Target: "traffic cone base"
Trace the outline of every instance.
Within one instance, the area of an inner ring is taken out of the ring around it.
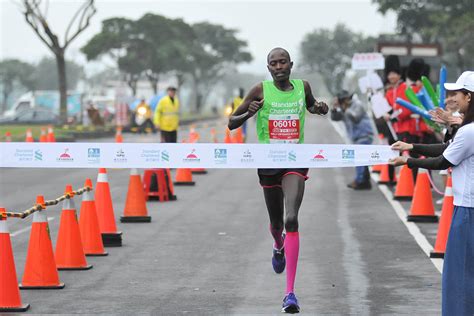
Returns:
[[[433,258],[444,259],[444,253],[442,252],[430,252],[430,258]]]
[[[104,251],[105,252],[101,253],[93,254],[95,253],[85,254],[87,258],[88,257],[96,257],[103,256],[107,256],[109,255],[108,252]]]
[[[59,283],[58,285],[52,286],[26,286],[21,283],[19,284],[19,288],[23,290],[36,289],[47,289],[45,290],[54,289],[62,289],[66,286],[65,285],[64,283]]]
[[[103,245],[106,247],[121,247],[122,245],[122,232],[117,232],[115,233],[103,233],[101,234],[102,236]]]
[[[17,307],[0,307],[0,312],[12,313],[13,312],[24,312],[28,310],[30,306],[30,304],[22,304],[21,306]]]
[[[403,201],[410,201],[412,200],[412,196],[394,196],[393,198],[394,200]]]
[[[58,270],[72,271],[81,270],[88,270],[92,269],[93,266],[91,265],[85,265],[87,266],[77,267],[58,267]]]
[[[407,217],[407,221],[414,222],[438,222],[438,216],[434,215],[408,215]]]
[[[191,169],[191,172],[194,174],[207,174],[208,172],[208,171],[202,168],[194,168],[196,169]]]
[[[194,181],[188,182],[176,182],[175,180],[174,185],[179,186],[194,186],[195,184],[195,182]]]
[[[121,216],[119,220],[123,223],[147,223],[151,222],[151,216]]]

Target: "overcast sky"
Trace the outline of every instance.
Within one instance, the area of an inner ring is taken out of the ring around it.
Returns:
[[[182,18],[189,23],[204,21],[223,25],[240,30],[238,36],[248,42],[249,49],[255,60],[251,63],[239,68],[243,71],[265,72],[266,54],[272,47],[279,46],[287,48],[298,65],[299,45],[304,35],[318,28],[332,28],[339,22],[344,23],[353,30],[369,35],[394,32],[396,20],[394,13],[383,16],[376,11],[376,7],[370,0],[282,1],[270,1],[266,0],[252,1],[221,0],[217,1],[190,0],[182,1],[141,0],[137,1],[128,0],[96,0],[97,13],[92,19],[91,25],[72,43],[67,52],[67,58],[83,63],[85,59],[79,49],[95,34],[101,31],[101,21],[108,18],[121,16],[136,20],[147,12],[164,15],[173,18]],[[18,5],[21,0],[0,0],[0,59],[16,58],[34,63],[44,56],[51,54],[26,23]],[[64,31],[73,14],[83,0],[50,0],[48,16],[52,29],[60,35],[62,41],[64,36]]]

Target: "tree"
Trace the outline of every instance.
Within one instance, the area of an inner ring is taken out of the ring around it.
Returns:
[[[397,25],[399,33],[406,36],[411,41],[415,36],[419,36],[423,42],[438,42],[442,44],[444,53],[444,62],[448,64],[454,64],[458,68],[458,72],[474,67],[474,62],[471,57],[474,53],[474,15],[473,4],[471,0],[459,0],[455,1],[443,0],[373,0],[378,6],[378,11],[384,14],[392,9],[397,15]]]
[[[57,87],[58,77],[58,73],[56,70],[56,61],[52,58],[42,58],[35,68],[33,75],[35,89],[40,90],[53,90]],[[79,80],[84,77],[84,71],[82,66],[75,63],[71,61],[66,60],[65,63],[66,69],[67,85],[67,89],[70,90],[75,89]]]
[[[120,18],[112,18],[103,22],[102,31],[91,39],[82,49],[88,59],[94,59],[106,54],[112,56],[116,61],[119,68],[125,75],[126,79],[135,95],[137,80],[142,76],[146,77],[155,93],[157,93],[160,75],[172,71],[185,71],[185,65],[189,54],[188,43],[192,43],[195,39],[192,28],[181,19],[170,19],[160,15],[148,13],[136,21]]]
[[[199,112],[203,104],[213,85],[221,79],[223,75],[238,64],[245,62],[250,62],[252,58],[251,54],[244,49],[247,47],[246,41],[241,40],[236,37],[237,30],[233,29],[228,29],[223,26],[205,22],[193,24],[194,31],[198,39],[188,48],[193,52],[189,62],[192,72],[196,97],[196,112]]]
[[[139,62],[143,59],[138,58],[139,50],[139,45],[137,45],[138,38],[134,35],[135,22],[125,18],[111,18],[102,21],[102,28],[101,32],[95,35],[81,50],[86,56],[87,60],[94,60],[106,55],[110,56],[116,63],[125,80],[131,89],[134,96],[136,95],[137,84],[143,70]]]
[[[67,81],[66,70],[65,51],[72,41],[89,26],[90,20],[96,12],[94,4],[94,0],[85,0],[73,16],[65,32],[63,44],[61,44],[57,34],[51,29],[47,20],[46,15],[50,1],[46,1],[43,10],[41,9],[42,0],[21,0],[23,12],[26,22],[32,27],[34,31],[43,43],[52,51],[56,58],[58,77],[58,83],[60,95],[60,119],[63,123],[67,123]]]
[[[4,113],[7,108],[7,102],[8,98],[13,91],[15,83],[18,82],[23,86],[29,90],[33,90],[34,84],[32,77],[34,71],[34,67],[29,64],[16,59],[7,59],[0,62],[0,83],[1,83],[3,99],[0,110],[0,113]]]
[[[375,39],[371,37],[364,37],[362,34],[353,32],[342,24],[337,24],[333,30],[325,29],[319,29],[305,35],[300,45],[300,49],[302,56],[302,67],[310,70],[319,72],[322,76],[330,92],[334,94],[341,89],[342,81],[346,69],[350,68],[351,60],[354,53],[361,52],[370,52],[374,50],[375,46]]]
[[[145,74],[151,85],[156,95],[157,87],[160,75],[170,71],[183,69],[183,63],[185,63],[189,54],[189,47],[188,43],[192,43],[196,38],[191,27],[181,19],[170,19],[163,16],[148,13],[136,21],[136,35],[143,40],[141,49],[146,52],[144,62]]]

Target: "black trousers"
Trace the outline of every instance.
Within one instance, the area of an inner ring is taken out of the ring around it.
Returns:
[[[164,143],[177,143],[177,131],[161,131],[161,142]]]

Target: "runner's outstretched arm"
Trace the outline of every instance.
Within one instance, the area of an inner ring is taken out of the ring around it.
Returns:
[[[249,118],[255,115],[263,106],[264,101],[263,98],[263,88],[261,82],[253,87],[245,98],[242,103],[237,109],[229,118],[228,128],[231,130],[235,129],[239,127]]]
[[[326,103],[322,102],[318,102],[313,96],[311,88],[309,84],[306,80],[303,81],[304,85],[305,95],[306,101],[306,105],[307,109],[310,113],[315,114],[324,115],[328,113],[329,109],[328,105]]]

